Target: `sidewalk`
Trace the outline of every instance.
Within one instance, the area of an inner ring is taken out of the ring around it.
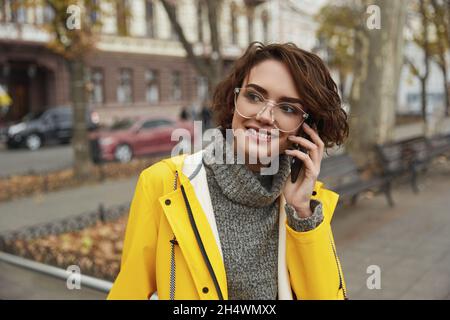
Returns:
[[[106,208],[131,202],[138,176],[132,178],[108,181],[102,184],[88,185],[78,188],[59,191],[31,197],[17,199],[10,202],[0,203],[0,232],[11,230],[62,219],[85,212],[89,212],[98,208],[99,203],[103,203]],[[106,299],[106,293],[86,288],[79,290],[67,290],[65,281],[3,262],[0,262],[0,299]]]
[[[445,167],[441,165],[430,170],[426,177],[420,179],[422,190],[418,195],[414,194],[408,184],[393,188],[393,192],[396,208],[389,208],[383,196],[360,200],[354,208],[343,207],[336,211],[332,224],[339,256],[341,261],[350,299],[450,299],[450,164]],[[366,283],[368,276],[367,267],[371,265],[378,265],[381,270],[381,289],[368,290]]]
[[[0,299],[32,299],[55,300],[59,299],[64,300],[80,299],[87,300],[102,300],[106,299],[107,294],[83,286],[78,290],[71,290],[67,289],[66,282],[60,279],[12,265],[4,262],[0,262]]]
[[[408,184],[395,187],[393,192],[396,208],[390,208],[382,195],[369,199],[362,199],[353,207],[342,207],[336,210],[332,223],[337,249],[342,265],[350,299],[450,299],[450,166],[447,162],[447,166],[441,165],[431,168],[426,177],[421,176],[422,191],[415,195]],[[107,207],[131,201],[137,179],[135,178],[108,182],[101,185],[94,185],[51,193],[41,197],[25,198],[0,204],[0,232],[63,218],[96,209],[100,201]],[[103,299],[106,295],[89,289],[73,292],[66,290],[64,281],[2,263],[0,267],[0,298],[20,298],[31,299],[40,297],[51,299],[59,297],[61,299],[81,298],[86,299]],[[369,276],[366,271],[369,265],[378,265],[381,270],[381,289],[368,290],[365,282]]]
[[[0,203],[0,233],[6,231],[13,230],[32,225],[58,220],[86,212],[90,212],[97,209],[101,202],[106,208],[131,202],[138,177],[138,174],[134,177],[125,179],[106,181],[101,184],[86,185],[79,188],[68,189],[25,198],[20,198],[10,202]]]

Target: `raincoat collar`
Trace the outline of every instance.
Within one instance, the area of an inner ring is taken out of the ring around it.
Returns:
[[[226,276],[222,251],[208,186],[204,167],[202,163],[202,154],[205,150],[202,150],[190,155],[181,155],[164,160],[173,170],[178,172],[178,178],[177,185],[183,185],[194,216],[202,241],[219,283],[224,299],[228,299]],[[200,296],[202,296],[203,283],[208,282],[209,274],[203,262],[201,267],[196,263],[203,260],[190,224],[180,189],[176,190],[160,198],[160,202],[186,259]],[[285,199],[282,193],[277,201],[280,201],[278,256],[278,300],[293,300],[286,259],[286,213],[284,209]],[[182,203],[182,207],[168,209],[166,199],[178,203]],[[322,186],[322,182],[316,182],[316,190]]]

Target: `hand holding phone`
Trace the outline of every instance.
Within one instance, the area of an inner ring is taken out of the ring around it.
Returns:
[[[297,157],[293,157],[291,161],[291,183],[295,183],[297,179],[301,169],[303,165],[303,162],[299,159]],[[292,148],[302,152],[307,153],[307,149],[306,149],[298,144],[294,143]],[[311,138],[306,134],[304,132],[300,126],[300,132],[301,132],[298,136],[305,138],[311,141]],[[313,127],[314,122],[311,116],[310,116],[304,121],[311,127]]]

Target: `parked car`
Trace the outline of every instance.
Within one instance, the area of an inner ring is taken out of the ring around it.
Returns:
[[[61,106],[48,109],[41,112],[27,114],[20,122],[8,127],[6,134],[6,143],[9,148],[15,148],[24,146],[31,150],[36,150],[46,143],[69,143],[73,134],[73,111],[71,107],[67,106]],[[88,130],[95,130],[97,126],[95,117],[95,113],[86,112],[86,121]]]
[[[171,141],[172,131],[178,128],[183,128],[189,131],[191,141],[183,142],[189,146],[193,143],[194,135],[194,129],[193,122],[163,117],[138,117],[120,120],[108,129],[100,130],[90,133],[91,154],[94,162],[111,161],[118,161],[124,163],[128,162],[134,157],[138,156],[170,152],[180,141]]]
[[[6,142],[7,138],[7,135],[8,127],[5,123],[0,120],[0,143]]]

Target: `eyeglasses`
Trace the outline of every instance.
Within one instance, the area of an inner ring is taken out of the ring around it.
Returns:
[[[302,108],[300,104],[285,102],[276,103],[270,100],[266,99],[259,93],[256,90],[248,88],[235,88],[234,92],[235,94],[234,100],[236,112],[241,116],[248,119],[254,118],[264,113],[270,102],[271,106],[272,105],[270,110],[272,123],[276,128],[283,132],[293,131],[300,127],[309,116]],[[240,96],[239,93],[243,93]]]

